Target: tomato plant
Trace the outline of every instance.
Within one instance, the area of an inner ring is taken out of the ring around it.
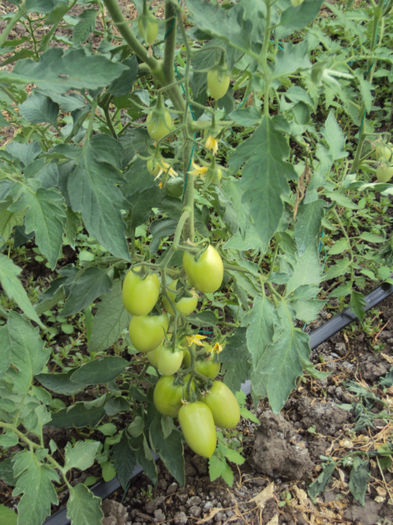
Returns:
[[[128,272],[123,282],[122,293],[123,304],[131,315],[141,316],[146,315],[151,312],[159,297],[160,289],[160,282],[157,274],[153,273],[142,277],[139,274],[141,267],[136,267]]]
[[[196,453],[207,458],[211,457],[215,450],[216,446],[216,431],[212,413],[209,407],[204,403],[197,401],[182,406],[178,413],[179,422],[185,439],[190,448]]]
[[[183,350],[176,349],[173,352],[171,348],[161,345],[153,350],[148,352],[147,356],[149,360],[158,370],[161,375],[165,376],[169,376],[173,374],[180,368],[183,358]]]
[[[229,388],[222,381],[214,381],[212,386],[203,398],[203,402],[207,404],[212,412],[215,424],[223,428],[234,428],[239,423],[240,417],[240,408],[237,399]]]
[[[153,350],[162,343],[169,324],[167,315],[164,313],[159,315],[137,316],[133,316],[129,324],[129,335],[132,343],[136,349],[142,352],[148,352]]]
[[[231,393],[214,381],[221,368],[215,357],[211,357],[203,336],[225,343],[220,359],[224,381],[235,393],[249,380],[254,398],[266,397],[275,413],[280,411],[305,367],[312,372],[308,332],[299,327],[313,322],[329,299],[349,305],[360,320],[364,315],[364,289],[382,278],[391,282],[391,125],[379,101],[390,98],[389,70],[392,26],[391,1],[363,2],[352,10],[347,2],[329,3],[329,16],[317,17],[323,0],[209,2],[204,0],[162,1],[163,19],[158,21],[150,11],[152,1],[138,0],[139,20],[129,21],[118,0],[91,2],[29,0],[17,2],[0,14],[4,29],[1,34],[0,126],[16,131],[1,146],[0,221],[0,346],[2,354],[0,388],[7,410],[0,410],[0,438],[14,469],[15,494],[20,494],[18,522],[41,525],[57,500],[57,482],[69,489],[67,515],[89,525],[103,521],[99,503],[86,484],[69,484],[71,469],[99,462],[105,477],[116,473],[125,488],[138,461],[156,483],[157,472],[149,449],[156,450],[180,485],[185,484],[181,433],[153,410],[149,387],[158,379],[147,359],[152,359],[162,375],[176,370],[182,350],[185,357],[174,378],[157,382],[155,400],[162,413],[173,415],[179,407],[178,383],[188,404],[181,410],[185,438],[206,457],[213,453],[215,442],[214,420],[223,427],[235,425],[239,414]],[[62,451],[53,441],[48,449],[47,425],[83,429]],[[222,475],[223,431],[220,446],[209,466],[212,478]],[[192,288],[210,295],[201,298],[199,309],[195,293],[179,286],[187,278]],[[126,326],[135,349],[151,355],[128,355]],[[43,494],[32,494],[36,478],[45,479]],[[229,416],[223,409],[223,399],[232,407]],[[161,41],[157,41],[159,23],[163,28]],[[183,340],[193,339],[185,352]]]
[[[200,291],[206,293],[212,293],[219,289],[222,283],[224,269],[221,257],[217,251],[213,246],[209,245],[207,249],[202,252],[197,259],[189,252],[184,252],[183,259],[183,266],[188,278],[193,286]]]

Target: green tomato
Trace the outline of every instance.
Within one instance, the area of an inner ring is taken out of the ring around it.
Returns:
[[[161,345],[146,354],[149,360],[157,369],[162,376],[169,376],[174,374],[180,368],[183,358],[183,350],[178,350],[172,351],[172,349]]]
[[[387,144],[379,142],[376,146],[375,151],[375,158],[380,161],[385,163],[389,163],[392,159],[393,150],[393,146],[391,143]]]
[[[140,267],[136,267],[134,272],[133,268],[127,273],[123,283],[122,292],[122,298],[125,308],[133,315],[147,315],[153,308],[158,300],[160,289],[160,283],[157,273],[148,274],[143,280],[136,272],[140,270]]]
[[[173,130],[173,121],[169,111],[165,108],[159,108],[155,107],[148,115],[146,120],[147,130],[151,138],[156,141],[160,140],[169,133]]]
[[[200,401],[196,401],[182,406],[178,413],[179,422],[185,439],[189,447],[196,453],[207,458],[211,457],[216,448],[216,431],[213,416],[209,407],[204,403]]]
[[[215,379],[218,375],[220,371],[220,363],[215,361],[211,357],[203,360],[197,360],[195,364],[195,368],[197,372],[211,379]]]
[[[142,316],[132,316],[129,326],[129,336],[134,347],[141,352],[149,352],[153,350],[162,343],[169,324],[168,317],[165,313],[160,315]]]
[[[179,299],[175,302],[176,296],[176,286],[178,281],[174,279],[167,288],[167,293],[170,299],[178,312],[185,316],[190,315],[195,309],[197,305],[198,301],[198,295],[194,289],[190,290],[190,296],[184,296]],[[175,315],[175,313],[170,303],[166,297],[163,297],[163,303],[165,308],[170,314]]]
[[[376,170],[376,176],[378,181],[384,183],[388,182],[392,179],[393,175],[393,164],[392,166],[388,166],[385,164],[381,164]]]
[[[217,251],[213,246],[209,245],[207,249],[203,252],[197,260],[193,256],[190,252],[184,252],[183,259],[183,266],[190,282],[196,289],[204,293],[209,293],[217,291],[222,284],[224,267],[221,257]]]
[[[204,396],[202,400],[211,410],[216,425],[225,428],[235,428],[240,419],[240,408],[237,399],[229,388],[221,381],[214,381],[212,386],[208,393]]]
[[[184,185],[184,181],[182,177],[176,177],[174,178],[169,178],[165,186],[165,189],[168,196],[175,198],[181,197],[183,192]]]
[[[159,163],[156,158],[152,157],[150,157],[147,161],[146,165],[147,169],[151,175],[155,176],[153,177],[157,176],[160,171],[161,168]]]
[[[295,7],[300,6],[303,2],[305,0],[291,0],[292,5]]]
[[[205,358],[199,359],[196,360],[194,365],[195,367],[195,371],[205,376],[210,379],[215,379],[218,375],[220,371],[220,363],[215,361],[214,360],[212,355],[209,355]],[[190,367],[191,363],[191,359],[189,350],[185,348],[184,353],[183,364],[186,368]]]
[[[138,29],[141,36],[145,41],[146,43],[150,45],[154,43],[157,37],[158,33],[158,21],[155,16],[150,13],[142,14],[138,19]]]
[[[177,385],[174,384],[174,376],[162,376],[157,382],[154,388],[153,395],[153,401],[157,411],[164,415],[172,417],[176,417],[182,404],[181,402],[183,397],[183,387],[181,384]]]
[[[216,68],[209,70],[207,74],[207,87],[209,95],[216,100],[217,100],[223,97],[227,92],[229,87],[230,81],[230,77],[226,68],[220,67],[216,67]]]

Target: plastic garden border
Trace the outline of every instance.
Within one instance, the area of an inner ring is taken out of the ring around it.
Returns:
[[[310,346],[312,350],[353,321],[357,320],[357,316],[352,312],[349,307],[341,313],[335,316],[321,326],[310,333]],[[393,285],[384,283],[365,297],[365,311],[366,311],[377,305],[393,293]],[[120,488],[120,482],[115,478],[109,482],[100,482],[92,487],[93,493],[103,499],[108,497],[114,492]],[[66,509],[64,508],[59,510],[51,516],[45,520],[44,525],[68,525],[72,522],[66,517]],[[138,464],[134,469],[130,481],[144,471]],[[246,394],[250,394],[251,381],[246,381],[241,388]]]

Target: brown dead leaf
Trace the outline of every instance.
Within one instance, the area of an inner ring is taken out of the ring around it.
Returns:
[[[268,500],[270,500],[274,495],[274,491],[275,487],[273,482],[268,485],[258,494],[249,501],[251,502],[255,502],[258,507],[263,508]]]

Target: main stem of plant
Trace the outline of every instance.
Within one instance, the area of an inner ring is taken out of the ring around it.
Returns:
[[[169,0],[165,1],[165,40],[164,57],[162,61],[150,56],[147,50],[139,41],[122,13],[117,0],[104,0],[105,5],[115,25],[130,48],[136,55],[149,69],[158,86],[164,89],[178,111],[183,115],[185,125],[187,121],[187,107],[174,76],[174,61],[176,44],[177,6]],[[185,177],[187,183],[183,207],[183,213],[177,229],[181,228],[180,235],[185,227],[188,227],[184,237],[193,240],[194,236],[194,184],[193,175],[189,174],[190,150],[187,130],[184,126],[183,136],[184,140],[184,147],[183,162]]]

